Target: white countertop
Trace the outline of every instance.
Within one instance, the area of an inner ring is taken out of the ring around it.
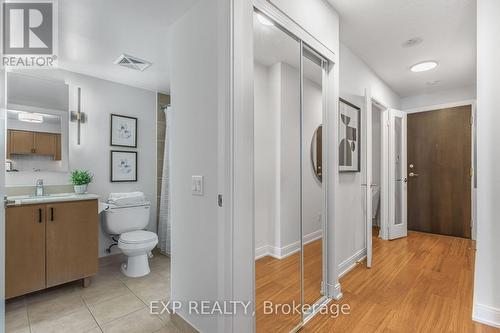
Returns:
[[[19,196],[11,196],[7,197],[8,202],[6,206],[18,206],[32,204],[39,204],[55,202],[59,202],[78,201],[99,199],[99,196],[94,194],[87,194],[65,193],[59,193],[55,194],[50,194],[42,196],[27,195]]]

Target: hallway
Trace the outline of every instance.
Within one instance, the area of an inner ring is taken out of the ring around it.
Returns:
[[[474,242],[464,239],[409,231],[409,237],[392,241],[383,241],[377,237],[373,237],[373,268],[367,269],[361,264],[341,279],[342,291],[344,296],[339,303],[350,305],[351,311],[350,315],[341,315],[335,319],[328,315],[318,315],[308,323],[302,332],[500,332],[498,329],[475,323],[471,320],[474,265]]]

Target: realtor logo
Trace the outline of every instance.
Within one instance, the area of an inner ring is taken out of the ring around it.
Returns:
[[[2,42],[3,48],[2,65],[12,67],[53,67],[54,63],[57,58],[55,50],[57,43],[57,25],[55,20],[57,19],[56,3],[53,1],[31,1],[31,2],[11,0],[3,3],[3,27]]]

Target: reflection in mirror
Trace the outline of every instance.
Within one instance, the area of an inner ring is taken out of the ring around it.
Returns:
[[[324,196],[322,184],[323,152],[323,133],[322,129],[323,117],[323,92],[322,83],[323,73],[322,60],[306,48],[304,48],[303,67],[303,82],[302,143],[304,148],[302,159],[302,207],[303,259],[304,274],[303,281],[304,304],[313,306],[324,294],[322,289],[323,273],[323,240]],[[311,155],[314,159],[311,165]],[[311,136],[314,140],[311,145]]]
[[[319,182],[322,182],[322,144],[322,125],[319,125],[315,131],[313,137],[311,141],[311,160],[314,172]]]
[[[68,172],[68,113],[67,106],[69,97],[67,85],[63,82],[46,80],[35,76],[34,74],[28,75],[17,73],[8,73],[7,80],[7,92],[6,139],[7,143],[6,156],[6,171],[10,173],[37,172]]]
[[[21,171],[34,171],[38,170],[49,171],[59,171],[61,166],[62,154],[61,147],[62,117],[54,114],[39,113],[35,113],[16,110],[7,110],[7,158],[10,165],[10,172]]]
[[[300,305],[302,300],[301,283],[301,248],[300,179],[301,175],[300,100],[300,43],[271,22],[262,18],[261,14],[255,14],[254,19],[254,112],[255,228],[255,241],[256,257],[255,268],[256,328],[257,332],[289,332],[301,325],[302,317],[300,312],[292,311],[288,313],[280,311],[270,314],[264,314],[264,302],[293,306]]]

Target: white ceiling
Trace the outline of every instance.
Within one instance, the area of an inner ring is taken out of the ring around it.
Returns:
[[[476,0],[328,0],[341,15],[340,39],[402,97],[410,96],[441,91],[475,84],[476,56]],[[411,65],[426,60],[437,60],[440,66],[435,70],[421,73],[413,73],[408,70]],[[416,37],[424,39],[421,44],[411,47],[402,47],[403,42]],[[432,85],[426,83],[439,80],[439,83]]]
[[[146,1],[128,0],[60,0],[59,5],[59,67],[64,69],[151,90],[166,92],[170,90],[168,49],[169,37],[169,27],[189,9],[198,0],[150,0]],[[153,63],[146,71],[140,72],[112,64],[123,53],[137,57]]]

